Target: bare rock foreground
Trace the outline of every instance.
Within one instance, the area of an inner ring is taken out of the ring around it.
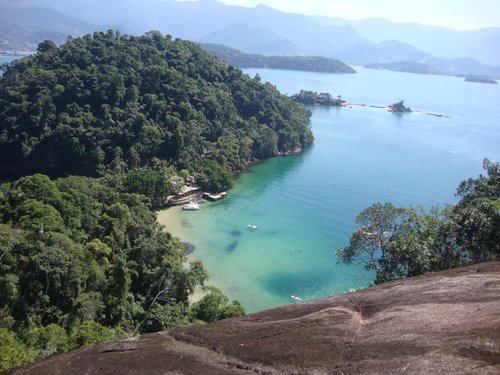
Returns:
[[[37,364],[12,370],[7,374],[26,375],[90,374],[94,375],[155,374],[384,374],[500,374],[500,262],[490,262],[389,283],[372,288],[325,299],[291,305],[243,317],[168,333],[159,333],[71,352],[51,358]]]

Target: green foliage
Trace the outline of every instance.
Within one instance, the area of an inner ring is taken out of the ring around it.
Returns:
[[[49,42],[40,43],[38,53],[9,64],[0,82],[0,175],[17,176],[39,171],[53,176],[78,175],[101,176],[108,172],[122,173],[141,166],[148,169],[126,176],[126,188],[150,197],[156,206],[159,194],[172,188],[153,169],[156,160],[168,162],[178,170],[201,171],[205,159],[216,155],[219,163],[232,172],[240,171],[256,154],[261,136],[260,129],[266,129],[279,139],[270,156],[305,147],[312,142],[308,111],[290,100],[271,85],[249,77],[206,52],[195,44],[152,32],[140,37],[120,35],[110,31],[72,39],[58,48]],[[152,186],[145,185],[145,180],[152,182]]]
[[[112,341],[123,337],[122,333],[110,328],[103,326],[97,322],[91,321],[85,321],[77,327],[75,331],[71,336],[71,346],[75,348],[91,346],[97,344]]]
[[[135,193],[144,195],[150,199],[153,206],[156,207],[163,206],[165,197],[176,192],[176,190],[172,182],[173,172],[166,170],[135,169],[123,175],[123,190],[128,193]]]
[[[17,213],[19,217],[19,225],[23,228],[43,231],[44,230],[51,230],[56,231],[64,228],[64,222],[59,212],[54,207],[32,199],[27,199],[20,205]]]
[[[228,168],[212,160],[207,160],[204,164],[203,169],[200,175],[197,179],[198,184],[206,191],[213,192],[221,192],[231,188],[233,182],[231,173]]]
[[[457,195],[461,197],[460,201],[453,209],[451,213],[452,218],[457,227],[457,242],[469,255],[471,261],[477,262],[500,258],[500,165],[485,159],[483,163],[483,168],[487,171],[487,176],[481,175],[476,179],[469,179],[461,183],[457,191]]]
[[[266,56],[255,54],[248,54],[223,45],[213,44],[202,44],[201,46],[209,52],[217,56],[229,64],[242,68],[260,68],[283,69],[331,73],[356,73],[356,71],[342,61],[335,59],[318,56]]]
[[[35,358],[33,353],[17,338],[13,332],[11,332],[4,328],[0,328],[0,371],[2,371],[22,364],[29,363],[33,362]]]
[[[433,208],[430,213],[412,208],[398,208],[390,204],[373,204],[358,215],[357,222],[360,226],[351,236],[349,246],[336,250],[340,261],[345,263],[362,262],[367,269],[375,271],[375,282],[379,283],[400,278],[419,275],[426,272],[440,270],[483,261],[500,259],[500,164],[485,160],[483,165],[488,175],[462,182],[457,191],[461,199],[458,204],[443,209]]]
[[[404,104],[404,100],[402,100],[398,102],[390,105],[388,107],[391,112],[400,113],[408,112],[412,112],[411,108],[405,106]]]
[[[222,293],[220,289],[213,287],[205,287],[204,290],[205,294],[202,299],[194,304],[191,309],[193,316],[197,319],[207,322],[212,322],[218,320],[245,315],[245,310],[238,301],[233,301],[230,305],[228,298]]]
[[[154,332],[170,330],[188,326],[192,324],[189,318],[189,312],[186,304],[178,304],[168,305],[154,304],[152,307],[142,325],[142,329],[148,332]]]
[[[308,105],[312,105],[319,104],[317,105],[336,106],[340,106],[347,102],[344,101],[346,100],[342,100],[340,95],[334,98],[328,93],[318,93],[313,91],[301,90],[300,92],[291,96],[291,99],[296,102]]]
[[[142,195],[120,192],[95,179],[74,176],[53,181],[42,175],[35,175],[4,185],[0,205],[0,325],[7,347],[2,361],[7,367],[61,352],[68,349],[111,340],[130,334],[175,328],[191,324],[189,297],[196,287],[204,285],[208,276],[200,261],[186,267],[183,262],[183,248],[179,241],[173,238],[157,223],[155,213],[151,211],[147,199]]]
[[[40,359],[49,356],[61,353],[67,350],[69,346],[69,338],[65,330],[61,327],[53,323],[46,326],[32,329],[28,332],[27,339],[29,345],[37,351],[37,358]]]

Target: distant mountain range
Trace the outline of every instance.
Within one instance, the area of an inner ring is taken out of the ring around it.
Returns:
[[[500,28],[487,28],[476,30],[464,31],[435,26],[426,26],[415,23],[398,23],[389,21],[382,18],[374,18],[357,21],[348,21],[340,18],[314,17],[316,21],[324,25],[332,25],[340,27],[348,25],[353,27],[360,35],[365,36],[373,42],[377,43],[388,40],[395,39],[407,43],[438,57],[447,58],[473,57],[484,64],[496,66],[500,66]]]
[[[165,34],[205,43],[223,44],[247,53],[293,56],[322,56],[340,59],[352,64],[411,62],[426,64],[435,69],[450,74],[479,74],[500,77],[500,69],[486,64],[500,66],[500,28],[492,28],[470,31],[461,31],[438,27],[425,26],[413,23],[397,23],[378,18],[359,21],[349,21],[338,18],[317,17],[281,12],[263,5],[252,8],[225,5],[215,0],[184,1],[160,0],[0,0],[0,50],[35,49],[37,43],[45,39],[52,39],[60,44],[69,35],[78,36],[92,31],[113,28],[129,34],[141,34],[150,30],[158,30]]]
[[[54,9],[45,6],[41,1],[31,0],[0,0],[0,51],[33,51],[42,40],[52,40],[58,44],[63,43],[69,35],[77,36],[92,32],[105,30],[114,27],[111,25],[100,25],[87,22],[63,14]]]

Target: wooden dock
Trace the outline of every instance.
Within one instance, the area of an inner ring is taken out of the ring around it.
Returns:
[[[182,192],[176,195],[170,195],[165,198],[165,204],[169,206],[183,205],[199,198],[202,192],[200,187],[196,186],[190,186],[184,188]]]
[[[217,201],[223,199],[227,197],[227,193],[226,192],[222,192],[218,194],[213,194],[205,192],[204,194],[203,192],[203,198],[209,201]]]

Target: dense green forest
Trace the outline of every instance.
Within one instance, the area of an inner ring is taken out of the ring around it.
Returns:
[[[242,68],[265,68],[276,69],[295,70],[328,73],[348,73],[352,74],[357,72],[352,67],[341,61],[336,59],[319,56],[265,56],[257,54],[250,54],[219,44],[200,44],[204,49],[220,58],[230,64]]]
[[[319,93],[312,91],[305,90],[301,90],[300,92],[291,96],[291,99],[296,102],[308,105],[316,105],[336,106],[340,106],[346,103],[346,101],[341,99],[340,95],[334,98],[331,94],[327,93]]]
[[[121,172],[138,167],[150,167],[160,162],[194,173],[211,173],[214,166],[222,174],[233,173],[243,169],[249,160],[264,158],[303,148],[314,140],[309,125],[310,112],[292,101],[268,83],[262,84],[259,77],[251,78],[208,53],[194,43],[171,38],[154,31],[140,37],[127,36],[109,31],[72,39],[60,47],[49,41],[40,43],[37,54],[14,62],[4,67],[5,73],[0,80],[0,176],[18,176],[40,172],[55,177],[73,174],[91,176],[104,175],[107,171]],[[205,163],[210,158],[214,163]]]
[[[460,198],[458,203],[441,209],[437,207],[428,212],[420,208],[410,207],[397,207],[389,203],[372,205],[357,215],[357,222],[360,226],[351,236],[349,246],[336,251],[340,261],[347,263],[363,263],[367,269],[375,271],[375,283],[379,283],[422,274],[426,272],[441,270],[491,260],[500,260],[500,164],[485,160],[483,165],[488,175],[481,175],[475,179],[471,178],[461,183],[456,193]]]
[[[108,186],[109,181],[76,176],[53,180],[43,174],[36,174],[2,185],[0,195],[0,370],[70,349],[141,333],[172,329],[201,322],[206,322],[243,314],[244,310],[237,301],[230,303],[218,289],[210,288],[203,299],[191,305],[187,299],[196,286],[203,286],[208,276],[200,261],[184,266],[183,246],[157,223],[155,213],[150,210],[150,200],[141,194],[120,192]]]

